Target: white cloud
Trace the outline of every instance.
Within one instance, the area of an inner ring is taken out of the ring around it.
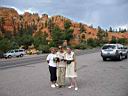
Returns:
[[[128,24],[124,24],[126,25],[121,25],[116,28],[127,29],[128,29]]]
[[[29,9],[24,10],[24,12],[35,13],[40,13],[38,11],[32,8],[27,8]]]

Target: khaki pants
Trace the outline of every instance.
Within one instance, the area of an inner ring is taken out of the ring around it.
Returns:
[[[65,85],[65,74],[66,68],[64,67],[58,67],[57,70],[57,81],[59,85]]]

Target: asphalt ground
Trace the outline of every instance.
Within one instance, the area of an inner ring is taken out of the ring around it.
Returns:
[[[16,67],[23,66],[27,65],[40,63],[46,61],[45,59],[46,59],[47,54],[42,54],[38,55],[34,54],[36,55],[26,55],[22,57],[20,57],[16,58],[18,57],[5,59],[0,59],[0,69],[4,69]],[[95,48],[93,49],[79,50],[74,50],[77,56],[85,54],[88,54],[93,53],[99,51],[99,48]]]
[[[65,88],[51,88],[50,85],[49,76],[48,65],[46,62],[42,62],[34,64],[27,65],[5,69],[0,70],[0,96],[128,96],[128,59],[127,59],[120,61],[108,61],[104,62],[100,56],[100,52],[95,52],[97,53],[93,53],[81,55],[77,56],[77,68],[78,78],[77,78],[79,89],[78,91],[75,91],[73,87],[73,89],[69,89],[67,88],[69,83],[67,78],[66,80],[66,84]]]

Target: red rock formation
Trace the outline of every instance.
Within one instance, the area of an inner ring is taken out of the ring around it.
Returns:
[[[16,10],[15,10],[11,8],[0,7],[0,35],[4,35],[5,33],[3,32],[9,32],[13,35],[14,35],[19,32],[19,31],[21,28],[26,29],[24,28],[32,27],[33,29],[32,31],[33,35],[37,33],[38,32],[46,32],[48,35],[49,40],[51,38],[50,29],[51,24],[59,26],[63,31],[64,29],[64,25],[65,21],[69,20],[71,23],[71,27],[69,27],[75,31],[73,33],[74,37],[74,41],[71,42],[78,41],[75,43],[78,43],[80,38],[81,34],[84,34],[86,38],[86,39],[91,38],[96,38],[97,36],[97,32],[99,31],[95,28],[89,27],[88,25],[80,23],[75,22],[69,19],[62,16],[54,16],[50,17],[46,14],[42,14],[41,18],[37,13],[33,14],[26,12],[22,15],[19,15]],[[113,33],[109,32],[108,35],[110,40],[113,36],[114,36],[118,38],[128,38],[128,32],[124,33]],[[84,30],[84,32],[79,31],[81,30],[81,25]]]
[[[15,10],[11,8],[6,8],[0,7],[0,18],[3,19],[3,23],[2,21],[3,25],[2,23],[3,26],[2,26],[5,32],[11,32],[12,36],[13,35],[17,34],[15,33],[18,32],[18,27],[20,22],[19,21],[19,15],[16,10]]]

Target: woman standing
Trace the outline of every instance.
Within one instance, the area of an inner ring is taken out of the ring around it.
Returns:
[[[59,46],[59,51],[58,49],[57,55],[59,59],[59,62],[57,64],[57,81],[59,85],[60,88],[65,86],[65,75],[66,65],[64,61],[65,52],[63,47],[61,46]]]
[[[67,48],[67,51],[65,55],[66,67],[66,77],[69,78],[70,82],[70,86],[67,88],[73,88],[74,86],[75,90],[78,90],[77,82],[76,79],[77,75],[76,70],[77,72],[76,68],[77,70],[76,65],[76,61],[74,52],[70,49],[72,48]]]
[[[51,85],[52,88],[58,87],[58,84],[56,83],[57,79],[56,72],[57,67],[56,69],[57,65],[57,60],[56,49],[55,48],[51,48],[50,50],[51,52],[47,57],[47,59],[46,59],[49,66],[50,77]]]

